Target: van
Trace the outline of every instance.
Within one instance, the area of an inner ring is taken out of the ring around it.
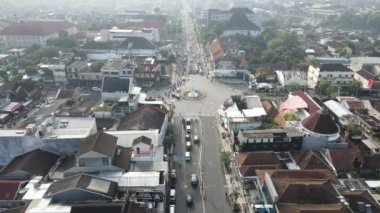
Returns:
[[[185,152],[185,157],[186,161],[190,161],[191,160],[190,153],[191,152]]]
[[[170,213],[175,213],[175,205],[170,205],[169,212]]]
[[[186,145],[186,149],[189,150],[191,150],[191,142],[189,141],[187,141]]]
[[[171,189],[170,192],[170,198],[169,199],[170,203],[174,204],[175,202],[176,194],[176,190],[175,189]]]

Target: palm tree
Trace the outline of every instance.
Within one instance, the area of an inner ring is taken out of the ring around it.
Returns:
[[[230,168],[231,158],[232,152],[228,151],[226,152],[222,152],[220,156],[220,159],[226,169],[226,170],[229,174],[230,170]]]

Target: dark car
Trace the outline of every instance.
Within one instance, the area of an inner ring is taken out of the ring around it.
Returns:
[[[187,194],[186,197],[187,206],[192,206],[193,204],[193,199],[191,195],[189,194]]]

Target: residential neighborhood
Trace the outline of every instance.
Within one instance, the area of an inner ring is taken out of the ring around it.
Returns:
[[[141,1],[97,0],[79,1],[65,0],[54,2],[46,0],[33,1],[3,0],[0,16],[0,213],[173,213],[177,212],[212,213],[380,213],[380,25],[379,0],[326,1],[270,0],[211,0]]]

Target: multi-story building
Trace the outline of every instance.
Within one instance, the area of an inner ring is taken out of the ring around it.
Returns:
[[[132,80],[136,66],[130,60],[122,59],[110,59],[106,61],[105,65],[101,68],[101,72],[102,76],[117,77],[129,78]]]
[[[76,27],[71,23],[65,20],[57,20],[55,21],[51,20],[39,21],[23,21],[16,23],[10,25],[1,31],[0,34],[5,37],[7,47],[29,47],[35,45],[44,46],[49,39],[56,38],[59,36],[59,31],[66,31],[69,35],[77,33]]]
[[[148,40],[152,42],[158,42],[160,41],[160,37],[158,29],[153,28],[135,29],[134,28],[120,29],[116,27],[115,27],[111,29],[100,30],[100,34],[103,41],[123,41],[129,37],[134,36],[139,37],[143,37]]]
[[[341,64],[320,64],[322,65],[315,66],[311,65],[309,66],[308,75],[307,80],[308,78],[307,86],[310,88],[316,88],[318,84],[318,82],[322,81],[326,81],[331,83],[336,86],[341,87],[349,86],[352,82],[354,77],[354,72],[349,68],[348,67]]]
[[[155,59],[153,58],[147,58],[141,63],[140,63],[135,71],[135,76],[136,84],[143,87],[147,87],[150,88],[158,84],[160,80],[161,68],[161,64],[159,64],[155,63]]]

